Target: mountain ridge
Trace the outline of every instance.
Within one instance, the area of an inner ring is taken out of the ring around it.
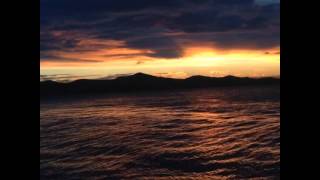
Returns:
[[[149,91],[156,91],[167,90],[184,89],[207,88],[215,87],[234,86],[252,86],[275,85],[280,85],[280,79],[269,77],[260,78],[238,77],[234,76],[216,77],[210,77],[198,75],[183,79],[177,79],[164,77],[160,77],[147,74],[143,73],[134,73],[136,74],[125,76],[121,76],[114,79],[81,79],[70,82],[64,83],[53,81],[44,81],[40,82],[40,97],[62,96],[66,96],[90,94],[103,94],[113,92],[126,92]]]

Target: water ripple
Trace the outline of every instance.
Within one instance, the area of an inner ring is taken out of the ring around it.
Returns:
[[[156,93],[140,95],[123,95],[84,99],[76,99],[63,102],[42,102],[40,106],[40,179],[47,179],[280,179],[280,115],[279,88],[270,87],[260,88],[220,89]]]

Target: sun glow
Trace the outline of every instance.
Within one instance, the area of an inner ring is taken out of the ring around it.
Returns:
[[[193,75],[220,76],[228,75],[245,76],[275,76],[280,74],[280,63],[279,48],[267,50],[230,50],[226,51],[205,47],[190,47],[184,49],[183,56],[179,58],[173,59],[154,58],[143,56],[144,52],[132,49],[120,49],[102,50],[95,52],[76,54],[65,54],[66,59],[76,59],[89,60],[86,62],[79,62],[73,61],[69,62],[59,61],[42,61],[40,70],[46,74],[53,74],[61,72],[66,72],[74,75],[75,73],[84,75],[95,74],[102,76],[116,74],[142,72],[161,76],[183,78]],[[97,62],[94,61],[90,62],[90,60],[97,60]]]

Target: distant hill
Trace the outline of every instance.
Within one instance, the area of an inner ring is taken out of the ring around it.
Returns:
[[[63,96],[67,96],[89,94],[100,94],[114,92],[125,92],[148,91],[158,91],[165,90],[182,89],[205,88],[213,87],[234,86],[251,86],[274,85],[280,85],[280,79],[276,78],[244,78],[232,76],[221,77],[221,78],[201,76],[193,76],[186,79],[176,79],[160,77],[150,75],[142,73],[137,73],[132,75],[120,77],[113,79],[87,80],[89,79],[76,80],[72,82],[66,83],[61,83],[53,81],[46,81],[40,82],[40,97]]]

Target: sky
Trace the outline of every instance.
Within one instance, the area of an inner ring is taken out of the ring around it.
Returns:
[[[252,77],[280,76],[280,0],[40,0],[40,80],[52,80],[61,81],[78,79],[111,78],[141,72],[158,76],[177,78],[184,78],[195,75],[201,75],[219,77],[228,75]]]

